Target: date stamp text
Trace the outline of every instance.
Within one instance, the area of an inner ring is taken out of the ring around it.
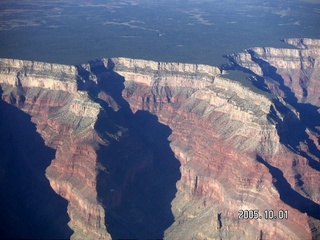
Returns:
[[[259,219],[272,220],[279,219],[281,220],[288,219],[288,210],[283,210],[281,209],[276,211],[271,209],[269,210],[260,211],[256,209],[254,210],[239,210],[238,213],[238,219],[246,220],[255,219]]]

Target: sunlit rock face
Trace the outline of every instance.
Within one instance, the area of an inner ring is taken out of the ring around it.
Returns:
[[[251,74],[251,82],[267,92],[262,94],[225,77],[225,71],[217,67],[198,64],[166,63],[124,58],[104,59],[75,67],[70,66],[4,59],[0,61],[0,81],[3,100],[30,114],[47,146],[56,149],[55,158],[45,172],[53,190],[68,201],[69,226],[74,232],[72,239],[105,239],[126,237],[137,238],[146,225],[155,238],[184,239],[317,239],[320,235],[320,160],[319,71],[319,41],[310,39],[289,39],[285,42],[299,47],[295,49],[253,48],[228,57],[234,68]],[[148,216],[137,203],[145,198],[141,195],[152,196],[146,205],[152,205],[166,197],[165,205],[170,207],[168,215],[163,216],[150,206],[148,211],[157,217]],[[170,171],[162,161],[171,158],[170,150],[179,162],[179,174],[169,181]],[[258,210],[262,219],[239,219],[239,210]],[[288,219],[264,219],[264,210],[272,210],[280,218],[279,211],[287,211]],[[166,142],[159,142],[150,132],[169,138],[170,151],[166,147]],[[153,185],[161,194],[148,195]],[[159,231],[150,225],[165,223]],[[138,188],[136,182],[145,183]],[[158,147],[154,152],[152,143]],[[160,189],[171,189],[169,193]],[[130,219],[137,221],[133,226]],[[159,157],[161,164],[155,164]],[[108,156],[105,161],[100,156]],[[156,165],[162,167],[157,172]]]
[[[304,163],[300,166],[301,170],[295,175],[297,188],[298,191],[319,205],[320,201],[319,191],[315,184],[318,184],[319,177],[311,177],[317,175],[320,169],[319,160],[320,153],[319,148],[320,125],[319,106],[320,67],[319,63],[320,55],[320,43],[319,39],[286,39],[283,41],[296,47],[296,48],[285,49],[265,48],[258,47],[246,50],[246,53],[232,54],[228,56],[230,61],[234,63],[236,68],[245,71],[253,73],[254,77],[252,79],[255,84],[262,86],[276,97],[281,97],[274,101],[275,106],[268,118],[277,125],[278,134],[280,138],[280,142],[293,152],[304,158]],[[295,157],[292,166],[295,172],[296,167],[295,163],[302,160]],[[274,117],[276,112],[280,114],[280,118]],[[294,180],[290,181],[290,185],[294,187]],[[308,166],[312,168],[312,172],[306,169]]]
[[[146,110],[156,114],[161,122],[172,128],[172,134],[169,138],[171,147],[181,164],[181,178],[177,185],[178,191],[172,203],[172,209],[175,216],[175,223],[165,232],[168,239],[204,238],[215,239],[261,238],[266,239],[300,239],[318,235],[319,221],[319,191],[318,186],[320,178],[319,169],[319,136],[314,127],[301,127],[296,136],[291,126],[305,125],[300,120],[300,112],[281,98],[286,96],[284,91],[272,91],[273,94],[260,95],[232,81],[220,76],[222,72],[209,66],[200,66],[206,72],[198,71],[199,67],[195,64],[191,69],[180,72],[179,69],[190,69],[179,63],[159,63],[119,58],[114,60],[116,71],[126,79],[123,94],[133,111]],[[308,102],[317,105],[319,91],[314,87],[309,95],[303,98],[299,91],[303,92],[304,86],[298,78],[308,69],[311,74],[305,80],[317,87],[319,76],[317,65],[309,63],[318,61],[318,49],[315,41],[311,50],[258,48],[252,49],[246,53],[230,55],[230,59],[252,72],[257,76],[264,77],[268,84],[277,84],[278,78],[266,77],[264,73],[277,68],[281,75],[292,74],[291,85],[286,79],[284,84],[292,87],[300,102]],[[261,213],[266,209],[278,210],[287,208],[291,217],[287,220],[238,220],[238,211],[242,209],[258,209]],[[261,57],[266,63],[255,60],[252,55]],[[292,141],[286,140],[286,134],[296,140]],[[313,154],[307,152],[309,148],[314,148]],[[295,196],[300,203],[292,203]],[[299,40],[307,43],[312,40]],[[193,84],[188,86],[189,78]],[[310,206],[303,209],[303,205]]]
[[[283,97],[289,97],[296,98],[299,103],[309,103],[318,107],[320,106],[320,100],[319,96],[320,86],[319,78],[320,70],[320,64],[319,60],[320,54],[320,41],[316,39],[286,39],[283,41],[296,47],[296,48],[281,49],[266,47],[257,47],[249,49],[242,53],[233,54],[229,55],[229,58],[238,65],[260,77],[269,77],[265,81],[269,88],[275,95],[279,95]]]
[[[93,239],[104,238],[109,238],[104,222],[105,213],[103,208],[97,199],[96,184],[96,175],[97,157],[95,148],[100,141],[94,129],[100,110],[100,106],[89,99],[86,92],[77,91],[78,72],[75,66],[70,66],[15,60],[2,59],[0,64],[1,68],[0,78],[2,91],[2,99],[9,103],[13,104],[32,116],[32,121],[36,124],[37,130],[44,140],[46,145],[56,150],[55,156],[45,173],[52,187],[56,193],[68,200],[68,212],[70,219],[69,226],[74,231],[73,238],[77,239],[89,238]]]

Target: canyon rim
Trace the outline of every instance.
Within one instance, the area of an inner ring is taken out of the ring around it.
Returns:
[[[1,165],[1,191],[6,225],[2,231],[10,238],[29,237],[48,238],[53,236],[57,238],[88,239],[265,239],[320,239],[320,39],[298,38],[283,40],[292,48],[253,47],[242,52],[227,55],[229,62],[221,67],[205,65],[170,62],[160,62],[127,58],[105,58],[74,66],[13,59],[0,59],[1,113],[1,129],[4,155]],[[259,218],[251,217],[239,218],[241,210],[259,210]],[[233,74],[244,73],[249,76],[241,83],[228,78]],[[40,191],[29,194],[26,178]],[[277,219],[266,219],[265,210],[273,212]],[[24,197],[23,201],[10,202],[10,198],[20,195]],[[40,222],[49,217],[46,223],[51,228],[44,231]],[[15,206],[20,204],[23,212],[14,211]],[[7,229],[14,229],[14,226],[22,229],[13,233]],[[22,228],[27,220],[37,218]],[[12,190],[25,183],[18,192]],[[287,212],[288,218],[280,214]]]

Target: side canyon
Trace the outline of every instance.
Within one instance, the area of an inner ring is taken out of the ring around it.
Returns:
[[[1,110],[0,121],[3,158],[0,167],[1,192],[5,211],[4,220],[9,219],[7,229],[19,228],[27,219],[35,219],[43,224],[34,223],[14,235],[8,229],[5,233],[8,238],[34,237],[38,238],[105,239],[283,239],[320,239],[320,39],[285,39],[293,47],[286,49],[256,47],[237,53],[227,55],[228,63],[220,67],[197,64],[158,62],[125,58],[99,59],[77,66],[73,66],[9,59],[0,59]],[[276,214],[283,209],[288,212],[288,219],[239,219],[239,210],[259,210],[262,217],[264,210],[273,210]],[[229,79],[232,73],[245,73],[248,77],[242,82]],[[24,214],[13,210],[14,204],[22,206]],[[49,225],[53,228],[43,231],[43,225]],[[11,198],[23,198],[12,203]],[[36,187],[34,194],[27,192]]]

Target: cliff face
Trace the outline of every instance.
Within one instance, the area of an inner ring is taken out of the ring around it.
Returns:
[[[142,110],[147,110],[157,115],[160,121],[171,128],[170,145],[180,163],[181,178],[177,184],[178,191],[172,203],[172,208],[175,218],[175,222],[166,232],[166,238],[173,239],[199,238],[216,239],[220,238],[231,239],[246,238],[250,239],[259,236],[264,239],[287,239],[289,235],[291,239],[309,238],[312,234],[308,222],[312,221],[287,199],[283,200],[286,190],[281,187],[290,188],[290,195],[298,192],[302,202],[311,196],[319,213],[319,192],[315,184],[319,179],[319,172],[309,166],[306,159],[292,152],[281,143],[277,128],[278,124],[270,120],[270,116],[281,119],[290,117],[282,115],[278,110],[279,106],[272,99],[255,93],[237,83],[221,77],[219,70],[213,71],[211,67],[202,66],[210,75],[200,73],[194,70],[193,74],[180,72],[175,69],[184,68],[177,64],[169,64],[171,69],[161,70],[161,64],[151,63],[152,68],[145,65],[146,71],[136,71],[142,63],[138,60],[114,59],[116,66],[115,70],[126,78],[124,95],[133,111]],[[258,209],[262,211],[266,209],[287,209],[290,213],[290,218],[286,220],[238,220],[238,211],[242,209]],[[192,85],[186,90],[180,82],[192,79]],[[297,177],[304,182],[303,188],[298,187]],[[272,166],[281,171],[277,176],[272,171]],[[121,65],[130,60],[129,68]],[[282,184],[279,188],[273,181],[278,181]],[[313,189],[306,193],[300,189]],[[256,156],[264,160],[259,162]],[[285,108],[290,107],[284,102]],[[295,118],[297,113],[292,112]],[[308,209],[309,215],[312,210]],[[198,68],[195,64],[194,69]]]
[[[280,142],[306,159],[309,166],[318,172],[320,168],[319,161],[320,152],[319,149],[319,138],[320,134],[319,129],[320,122],[319,107],[319,86],[320,67],[319,63],[320,55],[319,49],[320,43],[319,39],[286,39],[283,41],[298,48],[296,49],[255,48],[249,49],[244,53],[234,54],[229,55],[229,60],[235,64],[235,68],[245,71],[250,72],[254,75],[252,79],[256,85],[264,86],[271,93],[276,96],[282,96],[278,100],[274,100],[275,106],[273,113],[269,115],[270,119],[277,124],[278,134],[280,138]],[[310,187],[303,186],[302,189],[314,201],[319,204],[319,192],[314,187]],[[313,174],[307,173],[303,171],[302,177],[308,182]],[[281,118],[273,117],[275,111],[279,111]]]
[[[156,118],[142,113],[133,116],[128,104],[120,95],[123,88],[123,78],[108,68],[108,61],[95,61],[75,67],[25,61],[2,59],[0,80],[3,100],[19,108],[30,115],[46,145],[56,150],[55,157],[46,171],[46,176],[55,192],[68,201],[67,211],[70,218],[69,227],[73,230],[72,239],[111,239],[110,232],[113,238],[161,238],[165,229],[169,227],[174,220],[170,208],[170,203],[174,196],[176,189],[175,183],[179,177],[179,165],[167,143],[170,130],[166,126],[159,124]],[[162,186],[160,180],[168,183],[166,189]],[[140,126],[143,121],[144,127],[149,126],[147,131]],[[148,204],[149,199],[157,200]],[[175,173],[168,175],[167,171]]]
[[[225,72],[216,67],[195,64],[165,63],[123,58],[103,59],[76,67],[5,59],[0,60],[0,79],[3,100],[18,107],[30,115],[47,146],[56,149],[55,158],[45,173],[56,193],[68,200],[69,225],[74,232],[73,238],[140,238],[193,239],[317,239],[320,235],[320,183],[319,100],[319,41],[308,39],[288,39],[288,43],[295,45],[298,49],[252,48],[243,53],[228,55],[234,68],[252,73],[252,82],[270,91],[262,96],[244,86],[221,75]],[[280,210],[288,210],[288,219],[266,220],[264,210],[273,210],[277,216]],[[261,219],[239,219],[239,210],[255,210],[259,210]]]
[[[46,176],[49,180],[51,186],[56,193],[68,200],[68,212],[70,219],[69,226],[74,232],[73,237],[81,239],[85,236],[93,239],[109,237],[104,224],[104,209],[97,200],[96,183],[96,173],[97,159],[96,150],[97,144],[101,142],[94,129],[100,110],[100,106],[89,99],[86,92],[77,91],[77,67],[26,61],[2,59],[0,65],[1,71],[0,75],[2,92],[2,99],[17,106],[22,110],[32,116],[32,121],[36,124],[37,130],[45,141],[46,145],[56,150],[55,157],[46,171]]]
[[[232,54],[228,56],[230,60],[247,70],[248,70],[260,77],[266,77],[265,82],[270,90],[276,95],[279,95],[286,98],[295,98],[300,103],[309,103],[316,106],[320,106],[319,92],[320,88],[320,84],[318,80],[320,72],[320,64],[319,60],[320,54],[320,44],[319,40],[313,39],[286,39],[285,42],[294,46],[298,49],[279,49],[267,47],[257,47],[249,49],[242,53]]]

